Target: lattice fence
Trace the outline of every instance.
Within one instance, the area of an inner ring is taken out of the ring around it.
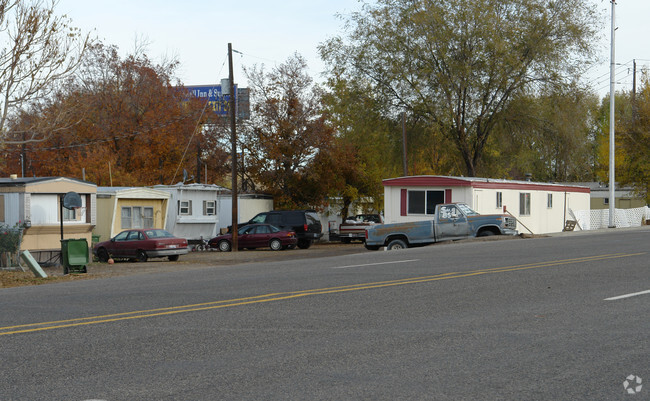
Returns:
[[[609,226],[609,209],[597,209],[588,211],[571,211],[580,226],[584,230],[593,230],[605,228]],[[617,228],[633,227],[640,226],[650,219],[650,208],[646,206],[647,207],[628,209],[615,209],[614,221]]]

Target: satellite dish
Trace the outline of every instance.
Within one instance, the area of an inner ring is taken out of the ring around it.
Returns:
[[[75,192],[68,192],[68,193],[64,195],[62,205],[64,207],[67,209],[71,209],[80,208],[82,207],[82,202],[81,198],[79,194]]]

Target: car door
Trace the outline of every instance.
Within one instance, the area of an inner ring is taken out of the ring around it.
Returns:
[[[465,238],[468,236],[469,226],[467,218],[457,207],[456,205],[444,205],[439,207],[436,225],[437,237],[437,241],[446,240],[452,240]]]
[[[268,225],[260,225],[256,227],[254,236],[255,238],[256,247],[265,247],[269,246],[269,242],[271,237],[271,231]]]
[[[254,233],[256,226],[252,225],[253,226],[246,226],[238,231],[238,248],[252,248],[256,247]]]
[[[123,248],[123,252],[126,257],[136,257],[138,249],[145,249],[143,246],[144,238],[142,233],[139,231],[132,230],[134,231],[130,231],[126,239],[122,244]]]
[[[129,243],[128,238],[132,231],[123,231],[117,235],[111,240],[109,252],[113,257],[131,257],[132,255],[129,251]]]

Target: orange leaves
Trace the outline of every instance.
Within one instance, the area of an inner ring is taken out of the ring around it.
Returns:
[[[170,83],[173,67],[154,65],[145,57],[129,57],[122,61],[113,49],[99,46],[93,48],[77,80],[70,82],[58,95],[44,113],[32,113],[23,117],[23,121],[58,118],[61,114],[53,111],[66,108],[64,127],[52,135],[47,141],[27,144],[26,149],[29,167],[28,175],[62,175],[80,178],[85,169],[86,179],[99,185],[129,186],[150,185],[161,183],[170,184],[179,165],[190,170],[195,159],[183,160],[184,151],[190,141],[203,105],[192,101],[181,106],[182,100]]]

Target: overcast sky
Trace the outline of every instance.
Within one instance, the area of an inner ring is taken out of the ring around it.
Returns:
[[[341,32],[343,22],[335,17],[336,13],[346,15],[361,8],[361,4],[356,0],[288,0],[278,1],[242,0],[230,2],[209,0],[60,0],[57,9],[58,14],[67,14],[73,21],[73,25],[93,34],[105,43],[117,45],[124,54],[131,52],[139,37],[149,42],[147,54],[156,62],[165,57],[175,57],[182,63],[177,75],[185,85],[204,85],[218,83],[228,75],[227,58],[227,43],[232,43],[233,48],[244,54],[234,54],[235,81],[243,86],[247,85],[241,67],[264,63],[267,69],[285,61],[296,51],[308,60],[310,76],[318,80],[324,67],[317,50],[318,44]],[[617,90],[632,88],[632,60],[636,58],[638,71],[645,67],[650,67],[650,0],[618,0],[616,8],[616,34]],[[603,40],[599,47],[603,62],[590,70],[589,78],[598,94],[604,95],[609,92],[610,40],[610,18],[611,4],[609,0],[592,0],[603,12]]]

